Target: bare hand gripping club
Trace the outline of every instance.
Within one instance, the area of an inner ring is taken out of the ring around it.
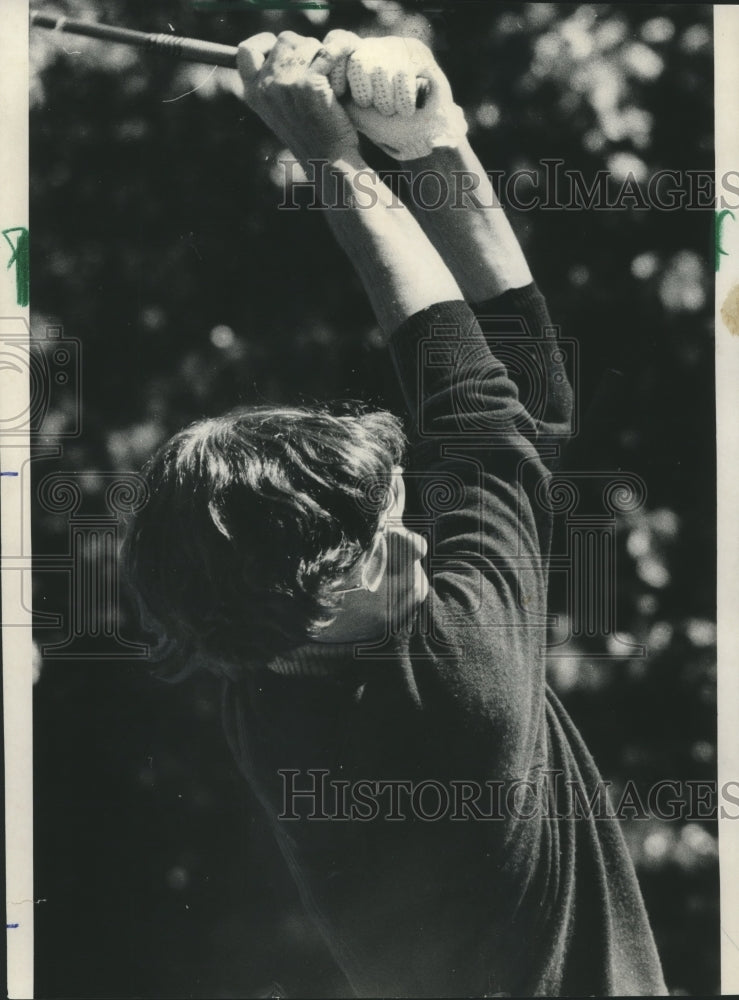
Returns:
[[[236,69],[237,63],[237,47],[165,33],[151,33],[97,23],[47,15],[37,12],[31,15],[31,25],[39,27],[81,35],[105,41],[135,46],[167,54],[179,59]],[[417,81],[416,107],[423,107],[427,92],[427,82],[419,77]]]

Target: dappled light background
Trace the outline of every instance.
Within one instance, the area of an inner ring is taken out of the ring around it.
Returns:
[[[73,388],[52,397],[34,465],[37,482],[50,471],[83,472],[84,511],[100,513],[109,473],[137,471],[154,447],[189,420],[245,403],[356,397],[396,406],[391,374],[364,292],[317,211],[278,211],[289,156],[239,100],[236,74],[64,34],[31,31],[31,293],[34,337],[59,326],[80,344],[82,383],[81,435],[61,440],[77,419]],[[60,660],[41,651],[64,635],[51,618],[39,618],[35,716],[37,987],[41,997],[345,995],[346,986],[307,920],[220,734],[218,692],[209,675],[171,686],[152,679],[143,661],[98,657]],[[664,210],[632,200],[612,209],[512,208],[509,213],[563,335],[580,343],[576,390],[585,428],[575,453],[578,470],[633,473],[647,484],[645,504],[618,517],[617,638],[568,641],[566,656],[552,657],[550,674],[609,781],[645,789],[658,780],[716,779],[712,210]],[[270,4],[68,0],[45,8],[60,14],[232,43],[257,31],[290,28],[306,35],[344,26],[364,34],[411,33],[432,44],[467,115],[473,141],[487,168],[508,174],[557,160],[589,181],[608,170],[612,184],[646,185],[657,170],[709,171],[713,164],[711,8],[696,5],[348,2],[324,9],[260,9]],[[649,819],[624,821],[671,992],[714,993],[719,986],[718,849],[714,822]],[[38,555],[64,554],[69,544],[69,516],[36,507],[33,544]],[[65,574],[39,568],[34,580],[34,606],[46,615],[65,614],[69,589]],[[130,609],[120,606],[120,634],[136,640]],[[552,580],[554,610],[565,610],[565,584]],[[552,641],[569,635],[567,616],[561,613]],[[628,643],[646,646],[647,657],[630,656]],[[61,456],[42,451],[63,440]]]

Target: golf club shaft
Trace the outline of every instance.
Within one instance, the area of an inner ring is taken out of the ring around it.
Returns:
[[[31,15],[32,26],[81,35],[104,41],[136,46],[168,54],[180,59],[236,69],[237,47],[165,33],[150,33],[85,21],[47,15],[37,12]],[[416,107],[422,108],[428,92],[427,81],[419,77],[416,81]]]
[[[237,47],[207,41],[162,33],[151,33],[122,28],[96,23],[34,13],[31,17],[31,25],[81,35],[105,41],[136,46],[169,54],[180,59],[231,68],[236,68]]]

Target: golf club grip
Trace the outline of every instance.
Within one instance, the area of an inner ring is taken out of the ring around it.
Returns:
[[[236,69],[237,47],[181,36],[162,33],[151,33],[90,22],[46,15],[36,12],[31,15],[31,22],[33,26],[62,31],[111,42],[132,45],[169,54],[179,59]],[[428,92],[428,82],[422,78],[417,78],[416,108],[423,108]]]
[[[237,47],[224,45],[207,41],[162,33],[150,33],[90,22],[50,16],[35,12],[31,17],[31,25],[81,35],[101,40],[137,46],[167,53],[185,60],[199,62],[231,68],[236,68]]]

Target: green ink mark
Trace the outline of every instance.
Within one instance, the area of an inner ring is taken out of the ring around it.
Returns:
[[[262,9],[302,10],[306,9],[323,10],[330,9],[330,0],[192,0],[193,8],[199,12],[224,13],[231,13],[235,11],[248,9],[256,7]]]
[[[720,267],[720,257],[724,255],[729,256],[728,251],[724,250],[721,245],[721,238],[724,219],[728,216],[734,221],[736,221],[733,211],[725,209],[716,213],[715,222],[715,271],[718,272]]]
[[[1,231],[12,251],[12,255],[7,265],[8,271],[14,263],[16,270],[16,282],[17,304],[24,307],[29,304],[29,288],[30,284],[29,265],[29,234],[27,229],[23,227],[15,227]],[[13,233],[18,233],[15,245],[9,236]]]

